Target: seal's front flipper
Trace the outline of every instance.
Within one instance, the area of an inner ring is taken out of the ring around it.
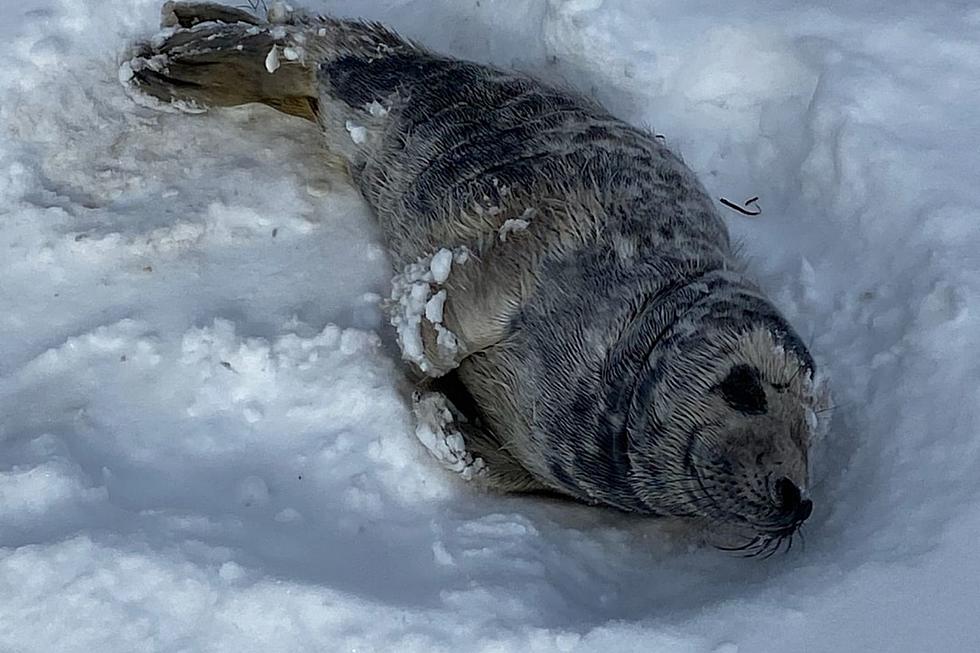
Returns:
[[[532,280],[509,264],[503,243],[486,248],[479,256],[466,247],[442,248],[435,253],[408,264],[392,279],[392,292],[386,307],[391,323],[396,329],[403,358],[428,377],[438,378],[454,370],[467,358],[496,345],[508,337],[513,319],[525,301],[527,289],[533,287]]]
[[[447,310],[447,300],[456,295],[453,291],[454,275],[459,276],[459,269],[470,261],[471,256],[466,248],[449,249],[444,247],[431,256],[422,258],[406,267],[393,277],[391,295],[386,307],[391,324],[395,327],[403,358],[413,364],[421,373],[433,378],[440,377],[456,368],[462,359],[473,351],[472,344],[461,339],[454,328],[457,324]]]
[[[434,392],[418,391],[413,394],[413,410],[416,420],[416,437],[436,460],[445,468],[458,474],[465,480],[469,481],[486,475],[486,465],[483,459],[474,455],[466,449],[466,442],[461,429],[468,421],[461,415],[442,393]]]
[[[473,412],[475,408],[458,378],[453,373],[442,378],[424,381],[413,395],[413,410],[416,420],[416,437],[443,467],[458,474],[466,481],[478,481],[481,486],[504,492],[534,492],[549,491],[548,487],[537,480],[513,458]]]

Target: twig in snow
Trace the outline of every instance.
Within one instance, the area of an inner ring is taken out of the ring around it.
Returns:
[[[724,205],[744,215],[751,216],[756,216],[761,214],[762,210],[757,204],[759,198],[757,195],[746,200],[741,206],[723,197],[719,201]]]

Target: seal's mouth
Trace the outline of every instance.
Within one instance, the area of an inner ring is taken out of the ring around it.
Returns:
[[[757,557],[768,558],[780,551],[788,552],[792,547],[797,536],[803,541],[803,524],[812,515],[813,503],[790,478],[782,477],[772,483],[770,495],[762,505],[767,506],[758,513],[748,514],[723,509],[725,502],[713,496],[695,470],[694,474],[703,496],[711,497],[715,508],[721,513],[718,517],[730,526],[727,535],[735,544],[713,544],[717,549],[741,554],[745,557]]]
[[[758,531],[753,535],[743,535],[743,543],[731,546],[715,544],[715,548],[725,551],[740,554],[744,557],[754,557],[769,558],[781,550],[785,553],[790,551],[797,536],[805,543],[802,527],[805,520],[812,510],[812,501],[806,500],[806,516],[795,517],[792,523],[778,529]]]

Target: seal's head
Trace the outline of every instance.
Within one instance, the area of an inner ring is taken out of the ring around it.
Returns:
[[[680,342],[650,373],[657,376],[638,411],[643,415],[630,430],[633,485],[638,495],[655,512],[698,519],[748,553],[769,553],[791,538],[812,512],[812,503],[808,496],[808,451],[815,420],[812,385],[813,361],[793,332],[777,333],[767,325],[747,329],[721,329],[692,339],[689,347]]]

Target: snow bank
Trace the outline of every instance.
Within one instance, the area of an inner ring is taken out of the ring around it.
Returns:
[[[0,11],[0,396],[0,650],[718,651],[976,650],[980,645],[977,540],[980,529],[980,292],[979,165],[980,11],[954,6],[831,2],[710,3],[685,1],[519,0],[507,3],[319,2],[313,8],[385,20],[411,37],[456,55],[521,68],[592,93],[625,119],[654,128],[697,170],[714,197],[758,197],[763,214],[752,219],[725,212],[764,284],[805,336],[831,379],[837,408],[814,475],[815,511],[806,528],[806,547],[766,561],[745,561],[696,547],[668,525],[559,501],[486,495],[440,468],[416,441],[394,335],[378,310],[391,273],[364,203],[324,162],[313,128],[261,107],[191,116],[162,114],[134,105],[117,82],[117,58],[132,37],[155,29],[157,0],[21,0],[0,6]],[[429,289],[413,316],[439,318],[438,292]],[[521,238],[516,224],[500,237]]]

